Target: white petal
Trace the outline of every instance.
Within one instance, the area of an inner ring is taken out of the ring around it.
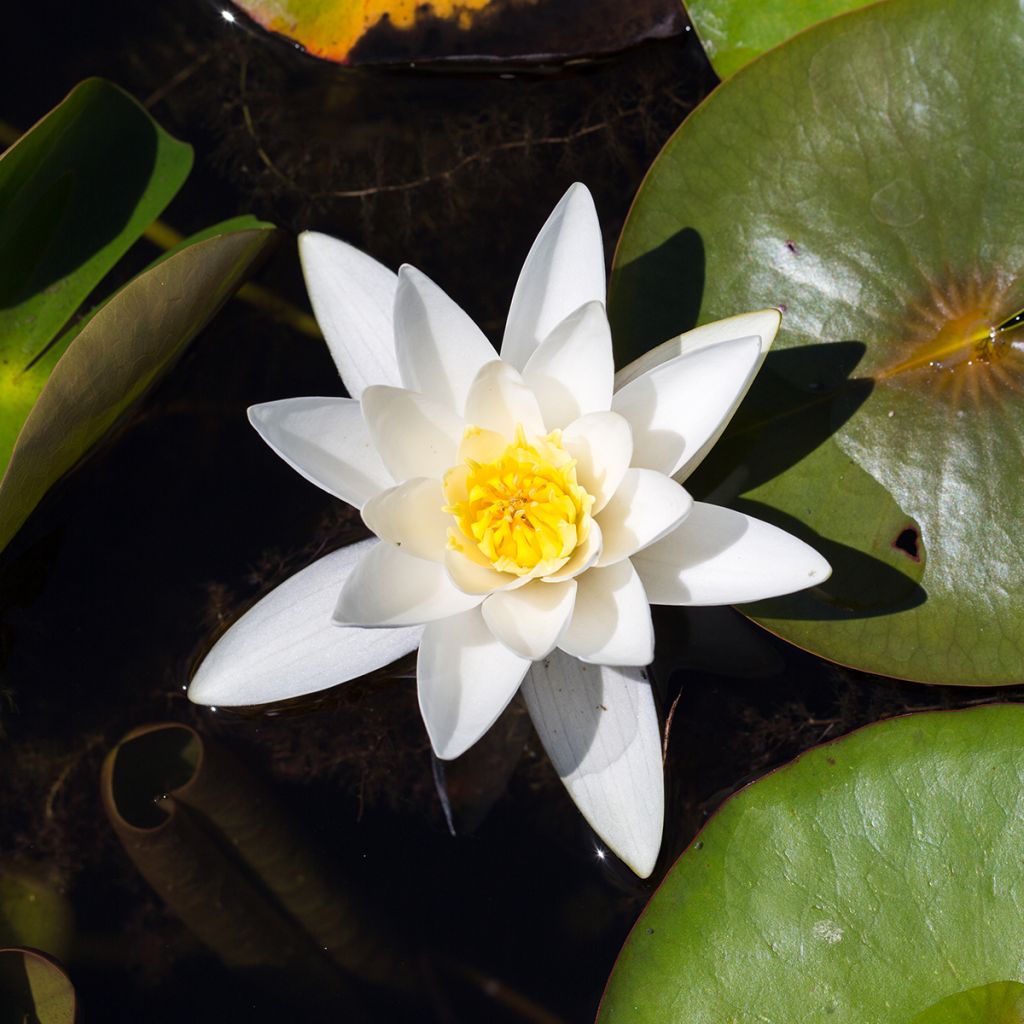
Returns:
[[[440,481],[430,478],[414,478],[371,499],[362,510],[362,517],[367,526],[382,539],[402,549],[403,553],[441,563],[444,559],[447,543],[447,531],[453,521],[451,516],[443,511],[445,501]]]
[[[514,589],[529,582],[529,577],[520,577],[500,572],[457,551],[448,548],[444,560],[446,569],[453,585],[465,594],[477,595],[479,599],[497,590]]]
[[[685,490],[671,478],[652,470],[630,468],[624,476],[622,482],[600,516],[599,521],[603,537],[603,551],[596,565],[607,566],[626,558],[662,537],[680,523],[689,512],[693,502]]]
[[[461,416],[471,384],[482,365],[496,358],[495,350],[469,316],[440,288],[418,270],[407,265],[400,268],[395,303],[395,346],[402,382],[405,387],[423,393]]]
[[[518,657],[493,637],[477,608],[457,616],[430,623],[425,629],[418,658],[418,693],[421,713],[434,750],[440,759],[453,759],[473,745],[491,726],[515,694],[530,664],[529,659]]]
[[[548,583],[536,580],[518,589],[495,593],[488,597],[481,607],[484,620],[496,638],[518,655],[533,660],[542,659],[553,650],[569,622],[573,609],[577,587],[575,579],[560,583]]]
[[[614,395],[612,407],[629,421],[633,435],[633,465],[654,469],[671,476],[701,451],[709,439],[717,435],[728,420],[757,371],[761,356],[760,343],[756,337],[732,340],[684,354],[659,365],[632,381]]]
[[[362,408],[371,438],[384,464],[397,482],[417,477],[434,477],[440,479],[456,462],[458,447],[464,428],[462,420],[452,412],[421,394],[401,388],[385,387],[369,387],[362,396]]]
[[[611,335],[604,305],[594,300],[571,314],[554,328],[531,356],[523,372],[523,380],[536,394],[548,429],[561,428],[587,413],[609,410],[612,396],[614,371]]]
[[[634,557],[635,566],[643,581],[650,601],[656,604],[679,605],[717,605],[749,602],[789,593],[824,582],[832,572],[827,561],[804,542],[776,527],[733,510],[696,502],[688,516],[678,528]]]
[[[615,375],[615,390],[619,390],[628,383],[662,363],[683,354],[739,338],[758,337],[762,358],[768,353],[782,320],[780,311],[776,307],[753,312],[741,314],[699,326],[659,345],[630,363]]]
[[[394,343],[393,312],[397,276],[368,255],[341,241],[319,233],[306,231],[299,236],[299,254],[313,311],[347,390],[353,398],[359,398],[364,388],[372,384],[398,385],[400,381]]]
[[[591,512],[595,515],[601,511],[614,494],[630,464],[633,452],[632,433],[628,422],[616,412],[595,412],[584,416],[569,425],[563,432],[562,441],[566,449],[577,461],[576,469],[578,482],[596,499]]]
[[[266,403],[250,407],[248,414],[250,422],[270,447],[295,470],[312,483],[358,508],[371,498],[394,484],[371,441],[359,402],[345,398],[302,397]]]
[[[572,798],[588,823],[611,850],[639,876],[646,879],[654,868],[662,838],[664,811],[664,791],[659,728],[651,688],[643,670],[585,665],[557,651],[547,660],[533,665],[522,687],[523,697],[545,750]]]
[[[407,555],[388,542],[380,542],[371,549],[350,574],[337,600],[334,619],[339,625],[386,626],[418,624],[457,614],[474,607],[483,599],[479,596],[464,594],[453,586],[442,564]]]
[[[574,612],[569,626],[558,645],[563,650],[584,661],[605,665],[644,666],[653,660],[654,636],[649,603],[642,584],[630,561],[626,559],[606,568],[592,568],[577,578],[578,587]]]
[[[593,519],[589,527],[588,534],[583,543],[578,545],[567,562],[559,569],[542,577],[545,582],[559,582],[574,578],[591,568],[601,556],[603,541],[600,525]]]
[[[465,419],[467,424],[495,432],[509,439],[513,437],[517,426],[522,425],[527,434],[542,435],[546,432],[543,418],[536,398],[531,389],[525,385],[519,372],[507,363],[495,359],[480,370],[471,386],[466,404]]]
[[[540,231],[525,261],[512,298],[501,350],[502,358],[521,371],[537,346],[568,315],[589,301],[605,301],[605,266],[600,226],[590,193],[583,184],[577,183],[569,188]]]
[[[242,706],[276,701],[322,690],[380,668],[417,648],[423,627],[373,630],[333,625],[331,618],[338,593],[359,559],[373,546],[374,541],[363,541],[331,553],[284,581],[235,622],[210,650],[193,677],[187,696],[195,703],[218,706]]]

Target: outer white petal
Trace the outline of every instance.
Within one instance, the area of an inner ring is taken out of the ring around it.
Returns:
[[[495,360],[481,368],[471,386],[466,403],[465,418],[467,424],[493,431],[511,440],[518,425],[522,425],[528,434],[541,435],[546,433],[544,421],[536,398],[531,389],[525,385],[519,372],[505,361]]]
[[[396,275],[368,255],[341,241],[320,233],[304,232],[299,237],[299,255],[314,313],[345,386],[353,398],[359,398],[364,388],[372,384],[398,385],[400,381],[394,346],[393,311],[397,280]]]
[[[352,571],[341,590],[334,613],[334,621],[341,625],[386,626],[418,624],[461,613],[480,604],[481,596],[464,594],[452,585],[443,565],[405,554],[393,545],[383,542],[371,548]]]
[[[548,429],[563,427],[587,413],[609,410],[612,396],[614,371],[611,334],[604,306],[596,300],[585,305],[558,324],[533,353],[523,372],[523,379],[537,396]]]
[[[430,623],[424,631],[418,659],[418,694],[421,713],[435,753],[442,759],[453,759],[469,748],[488,730],[517,691],[531,661],[517,656],[495,639],[484,622],[478,608],[457,616]]]
[[[416,649],[423,627],[376,630],[338,627],[330,620],[339,591],[358,561],[376,542],[362,541],[325,556],[279,585],[234,623],[215,644],[196,671],[187,695],[198,704],[229,706],[255,705],[319,691],[375,670]]]
[[[406,264],[399,271],[394,314],[395,347],[402,382],[405,387],[423,394],[462,415],[470,386],[480,368],[496,356],[495,350],[469,316],[440,288],[425,275]]]
[[[372,441],[384,464],[397,482],[417,477],[435,477],[439,479],[456,463],[458,448],[464,428],[461,418],[420,393],[392,387],[369,387],[362,396],[362,409]]]
[[[570,424],[563,432],[562,441],[566,449],[577,461],[576,469],[578,482],[596,499],[591,511],[595,515],[601,511],[615,492],[630,464],[633,452],[632,433],[628,422],[616,412],[597,412],[588,414]]]
[[[457,589],[469,595],[476,595],[479,600],[491,593],[499,590],[514,589],[525,585],[530,581],[530,577],[519,577],[499,572],[488,565],[484,565],[457,551],[449,549],[445,552],[444,561],[447,572],[452,583]]]
[[[536,580],[521,588],[491,594],[481,606],[484,620],[496,638],[515,653],[531,660],[538,660],[548,655],[555,647],[572,615],[577,585],[575,579],[559,583],[548,583]]]
[[[394,545],[407,554],[437,562],[443,562],[447,543],[447,531],[452,522],[452,517],[443,511],[445,501],[440,481],[429,478],[415,478],[381,493],[367,503],[362,510],[362,517],[367,526],[382,539]]]
[[[678,528],[656,543],[634,556],[633,561],[652,603],[671,605],[720,605],[749,602],[789,593],[824,582],[831,573],[830,565],[811,547],[781,529],[733,510],[696,501],[689,515]]]
[[[662,363],[683,354],[739,338],[757,337],[761,347],[762,358],[768,353],[783,318],[777,308],[769,308],[762,310],[741,314],[699,326],[659,345],[619,370],[615,377],[615,390],[619,390],[628,383]]]
[[[567,316],[585,303],[595,300],[604,303],[606,292],[604,256],[600,227],[592,197],[584,185],[577,183],[569,188],[540,231],[525,261],[512,298],[501,350],[502,358],[520,370],[524,368],[537,345]]]
[[[603,537],[603,551],[596,565],[607,566],[626,558],[662,537],[680,523],[690,511],[693,501],[686,491],[671,478],[652,470],[629,469],[611,500],[600,514],[599,521]]]
[[[659,728],[650,685],[642,669],[623,669],[583,664],[557,651],[544,661],[533,665],[522,687],[523,697],[543,745],[569,793],[586,820],[609,848],[639,876],[646,879],[653,870],[661,843],[664,813],[664,791]]]
[[[583,661],[604,665],[643,666],[653,661],[654,635],[649,602],[642,583],[630,561],[626,559],[605,568],[592,568],[577,578],[578,587],[573,617],[558,646],[563,650]]]
[[[267,444],[294,469],[312,483],[357,507],[394,483],[372,443],[358,400],[343,398],[303,397],[253,405],[248,411],[249,420]]]
[[[728,341],[681,355],[657,366],[628,384],[614,395],[612,407],[629,421],[633,434],[633,465],[657,470],[671,476],[703,450],[709,438],[716,436],[749,386],[760,364],[761,352],[759,341],[755,336]]]

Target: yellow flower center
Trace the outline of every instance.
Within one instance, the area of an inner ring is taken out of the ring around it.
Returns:
[[[446,511],[453,516],[457,525],[449,530],[449,546],[503,573],[538,576],[556,571],[588,536],[593,499],[577,481],[575,462],[562,445],[560,431],[528,442],[522,427],[517,426],[514,441],[496,452],[497,435],[469,427],[463,445],[464,462],[450,471],[445,477]],[[497,455],[481,462],[469,456],[469,451]]]

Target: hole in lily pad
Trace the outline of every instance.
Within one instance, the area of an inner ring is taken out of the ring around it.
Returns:
[[[892,543],[893,548],[902,551],[915,562],[919,562],[921,559],[919,548],[919,542],[920,538],[919,531],[913,527],[909,527],[902,530]]]

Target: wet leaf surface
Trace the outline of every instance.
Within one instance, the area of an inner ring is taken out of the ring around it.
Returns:
[[[983,685],[1019,682],[1024,675],[1021,522],[1024,518],[1024,342],[1019,329],[991,333],[1024,304],[1024,182],[1004,170],[1024,158],[1024,142],[1004,129],[1014,116],[1024,64],[1024,16],[1014,0],[997,0],[980,9],[933,0],[896,0],[823,23],[790,41],[720,88],[670,140],[641,189],[618,250],[610,304],[622,361],[694,324],[769,305],[785,307],[781,335],[736,423],[692,485],[801,534],[833,561],[834,575],[824,588],[749,609],[768,628],[816,653],[868,671],[923,681]]]
[[[1014,981],[1006,981],[984,985],[947,997],[914,1018],[910,1024],[1021,1024],[1024,1020],[1024,984]]]
[[[733,1024],[799,1024],[822,1021],[1015,1022],[1020,1016],[973,1016],[931,1009],[932,1015],[915,1016],[942,999],[997,978],[1020,978],[1021,884],[1020,844],[1024,839],[1020,781],[1024,768],[1019,736],[1024,724],[1024,708],[1002,705],[967,711],[921,714],[888,720],[811,751],[729,799],[675,865],[636,924],[613,971],[598,1020],[602,1023],[729,1021]],[[1018,1006],[1019,986],[953,1000],[952,1008]]]

